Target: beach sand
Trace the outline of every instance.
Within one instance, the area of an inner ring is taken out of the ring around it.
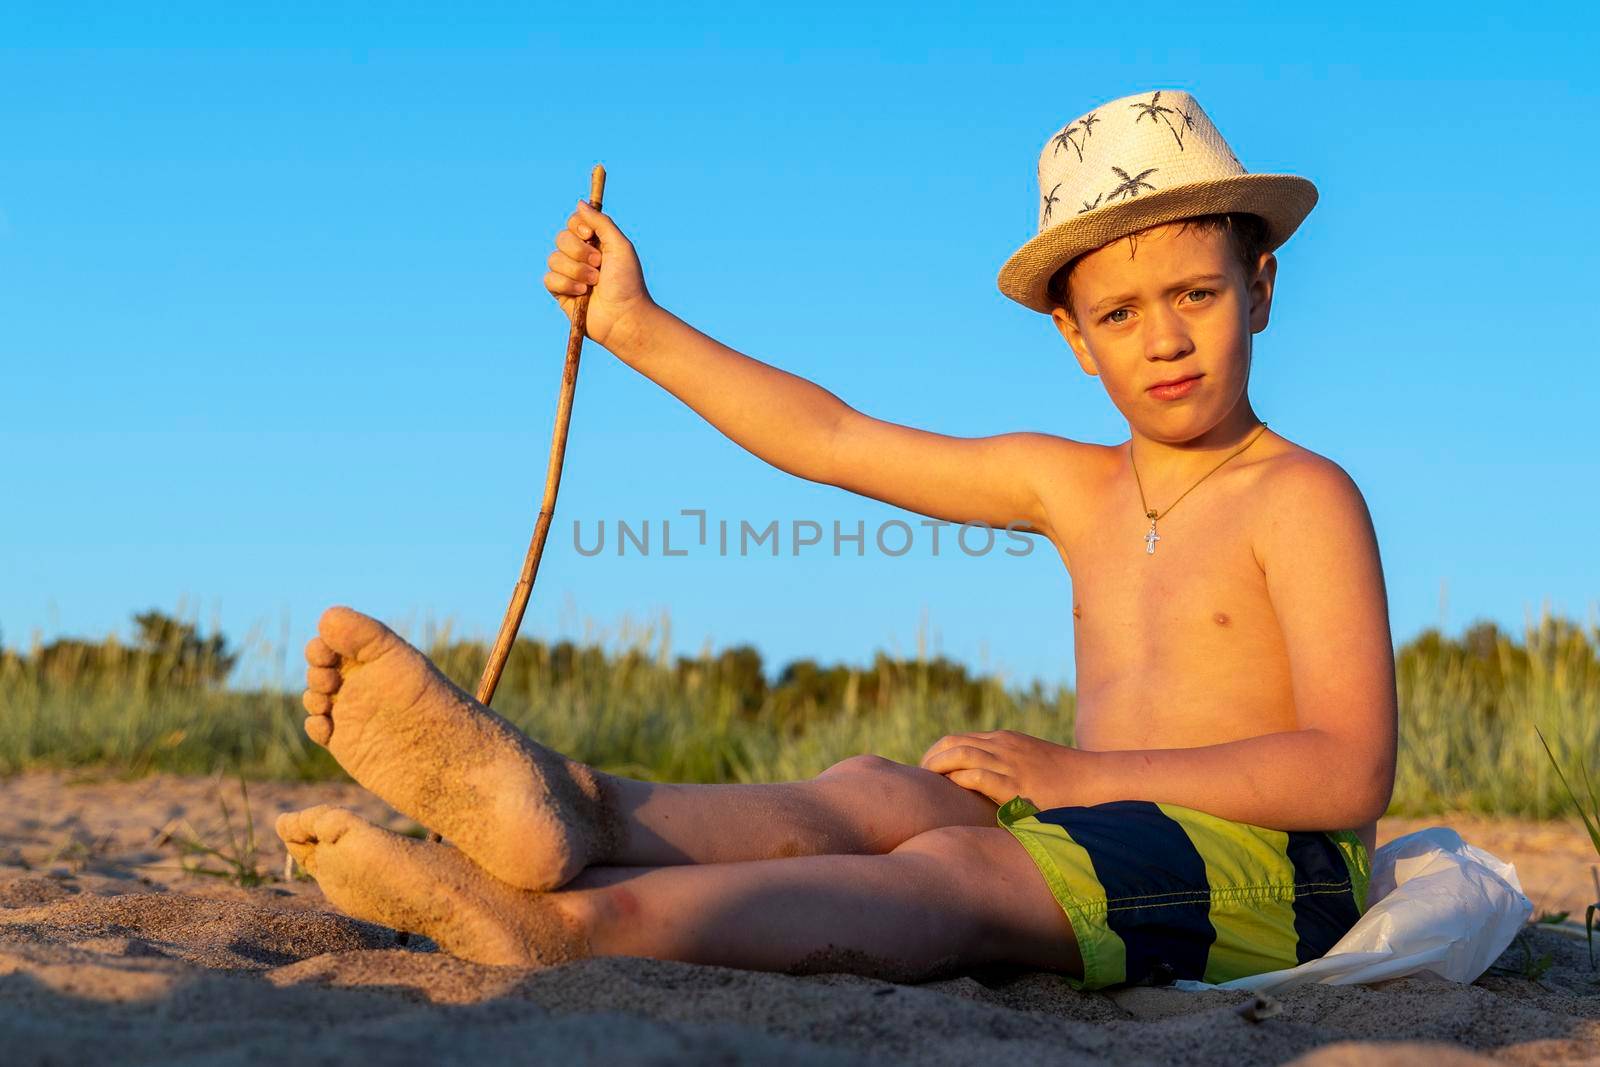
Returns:
[[[477,966],[439,953],[423,938],[397,945],[395,932],[334,913],[311,881],[283,881],[285,855],[270,826],[277,813],[320,803],[338,803],[401,832],[417,829],[356,786],[327,783],[254,783],[249,792],[265,883],[248,888],[185,872],[178,844],[191,830],[213,846],[226,843],[218,802],[220,789],[241,828],[239,783],[163,776],[125,782],[59,773],[32,773],[0,781],[0,1064],[100,1062],[464,1062],[513,1057],[566,1064],[715,1063],[1081,1063],[1309,1064],[1600,1063],[1600,975],[1590,970],[1584,942],[1537,929],[1470,987],[1422,977],[1362,987],[1312,987],[1285,993],[1255,1022],[1241,1014],[1249,995],[1145,988],[1106,994],[1076,994],[1055,975],[994,971],[911,987],[844,975],[785,976],[639,959],[590,960],[542,971]],[[1536,908],[1582,913],[1596,856],[1577,826],[1465,818],[1386,821],[1380,840],[1422,825],[1451,824],[1469,841],[1516,863]],[[1523,973],[1548,953],[1549,965],[1536,980]]]

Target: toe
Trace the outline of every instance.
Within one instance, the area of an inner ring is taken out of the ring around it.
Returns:
[[[280,838],[286,843],[315,843],[313,825],[315,817],[331,807],[330,805],[318,805],[299,811],[285,812],[279,815],[275,822],[275,830]]]
[[[330,714],[332,709],[332,698],[329,694],[308,689],[303,693],[302,704],[309,713],[316,716],[326,716]]]
[[[337,691],[342,681],[342,674],[337,670],[330,667],[308,666],[306,673],[307,690],[322,694],[331,694]]]
[[[388,649],[398,638],[391,630],[379,621],[347,607],[335,606],[325,610],[318,623],[319,636],[329,649],[340,656],[354,659],[358,662],[369,662]]]
[[[314,742],[326,747],[330,742],[333,730],[332,719],[325,715],[314,715],[304,720],[304,729],[308,737]]]
[[[370,825],[354,813],[346,809],[327,805],[320,805],[302,813],[309,824],[316,839],[323,846],[335,845],[351,830]]]
[[[305,647],[304,654],[309,665],[317,667],[334,667],[338,665],[339,656],[318,636],[312,638]]]
[[[306,870],[313,873],[312,866],[317,840],[313,830],[311,817],[327,806],[319,806],[300,812],[287,812],[279,815],[275,823],[275,831],[297,863]]]
[[[353,826],[363,825],[363,820],[349,810],[324,803],[299,811],[282,813],[275,822],[275,831],[285,844],[292,847],[307,846],[332,846]]]

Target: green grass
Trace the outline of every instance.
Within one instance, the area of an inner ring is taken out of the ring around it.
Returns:
[[[1431,631],[1404,646],[1396,656],[1401,732],[1393,812],[1403,814],[1465,811],[1553,818],[1567,815],[1567,795],[1544,750],[1539,733],[1550,739],[1553,755],[1568,767],[1595,759],[1600,746],[1600,629],[1584,630],[1568,620],[1546,615],[1526,626],[1520,642],[1486,624],[1473,627],[1458,641],[1448,641]]]
[[[1540,731],[1540,739],[1561,783],[1568,799],[1580,818],[1598,855],[1600,855],[1600,791],[1596,788],[1587,763],[1579,762],[1578,771],[1584,788],[1585,796],[1581,798],[1563,770],[1560,762]],[[1594,943],[1597,915],[1600,915],[1600,899],[1586,906],[1584,925],[1589,947],[1591,968],[1596,966]]]
[[[648,630],[623,649],[519,641],[496,699],[495,708],[540,741],[610,772],[663,781],[708,782],[789,780],[807,777],[840,759],[867,751],[913,763],[939,735],[962,730],[1007,728],[1065,741],[1072,737],[1076,698],[1069,689],[1006,686],[991,676],[975,678],[943,659],[893,660],[880,655],[869,669],[791,663],[775,683],[767,683],[752,649],[675,659],[652,647],[656,633]],[[31,768],[99,768],[116,774],[241,772],[252,778],[324,779],[343,776],[326,752],[304,738],[297,693],[222,688],[208,655],[233,662],[224,642],[168,626],[141,647],[76,642],[0,656],[0,774]],[[1517,639],[1481,624],[1455,640],[1430,630],[1398,650],[1396,667],[1401,708],[1401,740],[1394,814],[1476,811],[1548,818],[1566,815],[1569,800],[1538,739],[1541,729],[1561,765],[1577,766],[1600,750],[1600,632],[1544,615]],[[481,644],[440,641],[428,649],[447,673],[470,690],[487,652]]]
[[[245,778],[240,774],[239,779],[242,825],[236,828],[233,815],[219,781],[216,795],[222,819],[225,840],[219,838],[216,844],[207,841],[186,821],[182,827],[182,833],[169,838],[182,856],[181,869],[191,876],[214,877],[248,889],[278,879],[261,867],[262,851],[257,836]]]

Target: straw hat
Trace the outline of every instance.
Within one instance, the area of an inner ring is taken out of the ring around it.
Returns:
[[[1038,170],[1040,193],[1038,234],[1010,256],[998,275],[998,287],[1007,297],[1044,314],[1052,309],[1045,290],[1051,276],[1070,260],[1138,230],[1199,215],[1233,212],[1253,213],[1266,220],[1268,251],[1285,242],[1317,202],[1317,190],[1309,180],[1293,175],[1248,173],[1193,97],[1183,91],[1159,90],[1110,101],[1053,133],[1041,152]]]

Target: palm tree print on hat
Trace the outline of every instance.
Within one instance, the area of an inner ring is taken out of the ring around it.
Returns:
[[[1184,149],[1183,133],[1172,121],[1171,116],[1176,113],[1182,116],[1184,129],[1193,129],[1193,121],[1190,113],[1180,110],[1176,111],[1172,108],[1158,104],[1162,91],[1155,91],[1150,101],[1141,103],[1135,103],[1128,106],[1140,110],[1135,120],[1136,125],[1146,117],[1150,117],[1152,121],[1164,123],[1172,134],[1180,150]]]
[[[1140,114],[1136,117],[1136,124],[1144,118],[1149,116],[1154,121],[1161,121],[1163,116],[1172,114],[1172,109],[1160,104],[1161,91],[1155,91],[1150,101],[1141,103],[1137,102],[1129,105],[1132,108],[1140,110]]]
[[[1112,169],[1121,180],[1119,184],[1105,196],[1108,204],[1120,197],[1133,198],[1137,196],[1141,188],[1154,191],[1156,187],[1145,180],[1150,174],[1157,172],[1157,168],[1149,168],[1136,175],[1131,176],[1121,168],[1113,166]]]
[[[1074,124],[1059,132],[1053,140],[1054,148],[1051,155],[1057,154],[1065,146],[1072,147],[1077,156],[1078,161],[1082,163],[1082,150],[1080,146],[1073,138],[1074,133],[1080,132]]]
[[[1093,210],[1099,206],[1104,195],[1103,193],[1097,195],[1095,199],[1092,203],[1087,201],[1082,202],[1082,208],[1076,213],[1081,214]]]
[[[1063,144],[1070,145],[1074,150],[1080,163],[1083,159],[1083,145],[1073,139],[1073,133],[1080,134],[1085,142],[1092,134],[1092,126],[1100,120],[1095,112],[1090,112],[1076,123],[1070,126],[1057,135],[1055,140],[1057,152]]]
[[[1057,202],[1059,198],[1055,195],[1061,184],[1057,183],[1043,200],[1043,221],[1048,224],[1053,204]]]
[[[1058,133],[1053,139],[1055,147],[1052,152],[1052,156],[1065,146],[1072,147],[1079,163],[1083,162],[1083,145],[1072,138],[1075,133],[1081,135],[1085,141],[1092,135],[1092,126],[1100,120],[1095,112],[1090,113]]]

